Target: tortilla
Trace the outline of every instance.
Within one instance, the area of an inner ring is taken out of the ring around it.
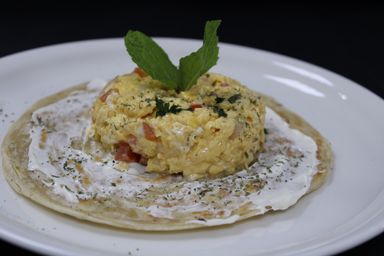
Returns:
[[[41,100],[34,105],[18,120],[11,127],[2,144],[2,151],[4,175],[11,187],[18,193],[41,205],[61,213],[92,222],[104,224],[120,228],[125,228],[138,230],[161,231],[192,229],[210,226],[229,224],[261,214],[259,210],[252,208],[249,203],[242,203],[228,215],[222,218],[218,216],[213,216],[208,212],[180,214],[179,218],[156,217],[139,207],[126,207],[126,203],[123,198],[112,196],[106,200],[98,199],[82,200],[77,203],[71,203],[54,193],[42,183],[36,181],[28,170],[28,151],[30,140],[28,127],[31,120],[32,113],[39,108],[46,106],[66,97],[76,90],[87,90],[85,85],[79,85]],[[291,128],[296,129],[313,139],[317,146],[317,158],[319,162],[316,168],[316,173],[313,177],[310,187],[305,194],[312,192],[321,186],[325,181],[331,170],[333,159],[331,147],[324,137],[302,118],[287,109],[269,96],[260,95],[266,106],[273,110],[289,124]],[[223,220],[219,221],[208,222],[211,220]],[[273,209],[267,209],[267,213]]]

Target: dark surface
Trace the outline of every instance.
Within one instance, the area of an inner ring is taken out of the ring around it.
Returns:
[[[0,17],[0,57],[21,51],[51,44],[88,39],[124,36],[128,29],[133,28],[152,36],[202,38],[203,23],[208,19],[221,18],[223,22],[219,32],[220,41],[249,46],[283,54],[309,62],[331,70],[356,82],[384,98],[382,62],[384,58],[384,8],[378,5],[369,7],[355,6],[334,6],[268,5],[244,6],[239,4],[220,9],[203,6],[189,7],[186,1],[184,9],[158,5],[142,12],[143,6],[132,5],[128,8],[117,6],[113,9],[91,8],[87,10],[74,8],[61,9],[62,13],[67,11],[67,15],[59,14],[53,11],[48,15],[44,13],[29,12],[35,15],[21,15],[14,11]],[[341,254],[342,256],[361,255],[369,253],[384,251],[384,234]],[[28,252],[0,240],[0,248],[16,255],[28,255]]]

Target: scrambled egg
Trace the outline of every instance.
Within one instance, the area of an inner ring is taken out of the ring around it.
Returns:
[[[189,179],[197,179],[203,177],[211,177],[230,174],[247,167],[256,160],[258,152],[263,148],[264,138],[264,126],[265,108],[259,97],[252,91],[233,79],[217,74],[208,73],[200,78],[195,86],[187,91],[179,92],[165,89],[159,81],[154,80],[139,70],[134,73],[115,77],[103,90],[100,96],[94,104],[92,111],[93,126],[95,139],[103,145],[105,149],[114,152],[116,160],[146,164],[147,171],[168,174],[180,173]]]

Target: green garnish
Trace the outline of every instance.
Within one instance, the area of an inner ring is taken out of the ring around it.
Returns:
[[[167,103],[162,100],[158,98],[155,99],[156,103],[156,117],[160,116],[164,116],[168,113],[171,113],[176,114],[182,111],[183,110],[180,106],[176,105],[174,105],[170,106],[170,103],[167,102]]]
[[[129,30],[125,38],[125,44],[128,52],[134,62],[154,79],[158,80],[164,83],[170,89],[177,89],[180,78],[179,70],[173,65],[168,56],[161,47],[150,38],[143,33],[139,31],[133,31]]]
[[[168,56],[162,48],[148,36],[139,31],[135,31],[129,30],[125,38],[125,44],[128,52],[134,62],[154,79],[160,81],[169,89],[173,89],[177,91],[184,91],[189,89],[197,82],[198,78],[204,74],[213,66],[217,63],[219,50],[218,43],[217,30],[222,20],[214,20],[212,21],[207,21],[205,26],[203,44],[201,48],[187,56],[184,57],[179,60],[179,68],[176,67],[170,60]]]
[[[227,113],[221,108],[220,108],[217,106],[212,106],[213,111],[219,115],[219,117],[227,117]]]
[[[221,97],[217,97],[216,96],[215,101],[217,104],[221,103],[226,99]]]
[[[228,98],[228,102],[230,102],[232,104],[236,102],[237,100],[241,98],[241,94],[234,94],[236,95],[232,95],[232,96]]]
[[[222,21],[216,20],[214,21],[208,21],[205,26],[203,45],[198,51],[194,52],[187,56],[180,59],[179,69],[181,74],[180,78],[181,78],[180,90],[187,90],[191,88],[196,82],[199,77],[204,74],[213,66],[217,63],[219,50],[218,43],[218,38],[216,34],[218,27]]]

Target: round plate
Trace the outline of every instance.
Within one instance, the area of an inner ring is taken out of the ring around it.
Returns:
[[[319,255],[336,253],[361,243],[383,231],[384,227],[384,175],[382,161],[384,149],[384,101],[375,95],[353,82],[331,72],[301,61],[264,51],[226,44],[220,44],[220,62],[211,70],[234,78],[254,89],[274,97],[307,120],[331,142],[335,156],[335,166],[326,184],[318,190],[305,197],[295,206],[285,211],[258,217],[228,226],[216,228],[177,232],[139,232],[115,229],[70,218],[39,206],[14,193],[0,174],[0,237],[15,244],[38,252],[59,255],[257,255]],[[16,119],[34,102],[57,91],[95,78],[110,79],[119,74],[131,72],[134,66],[127,55],[122,38],[71,43],[41,48],[13,55],[0,59],[0,139],[4,136],[12,121]],[[157,39],[158,43],[168,52],[174,63],[181,57],[200,47],[201,41],[178,39]]]

